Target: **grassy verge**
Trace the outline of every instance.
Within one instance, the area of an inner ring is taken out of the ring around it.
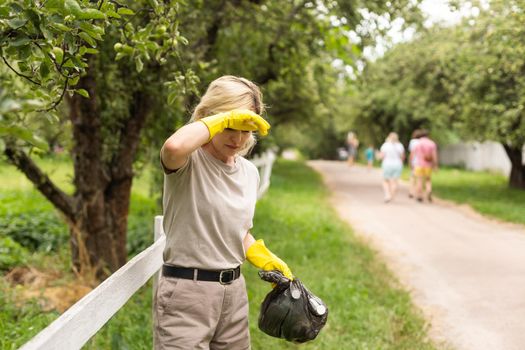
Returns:
[[[280,161],[274,168],[270,192],[258,203],[255,220],[254,236],[264,239],[269,248],[286,261],[295,273],[310,289],[327,303],[330,312],[328,323],[316,340],[301,346],[267,336],[257,329],[257,320],[260,304],[271,286],[258,279],[257,270],[248,265],[242,266],[246,277],[250,302],[250,323],[253,349],[382,349],[432,349],[436,348],[426,339],[426,326],[418,312],[413,308],[408,294],[402,290],[392,276],[371,250],[354,237],[350,228],[339,220],[327,201],[327,194],[322,185],[318,175],[301,163]],[[84,348],[88,349],[151,349],[151,287],[145,286],[119,311]],[[1,320],[7,327],[0,335],[2,348],[11,349],[20,345],[56,316],[56,313],[40,312],[37,304],[28,304],[26,313],[1,308]],[[150,210],[152,203],[139,194],[135,194],[141,204],[135,205],[139,214],[147,216],[148,222],[141,224],[148,233],[153,215]],[[32,331],[22,327],[8,326],[17,322],[36,325]],[[6,295],[5,304],[10,302]]]
[[[501,175],[484,172],[471,172],[463,170],[453,169],[442,169],[435,174],[434,178],[435,192],[437,196],[460,203],[466,203],[481,213],[502,220],[516,223],[525,224],[525,190],[516,189],[508,187],[508,179]]]
[[[475,172],[453,168],[441,168],[433,174],[433,192],[439,197],[462,204],[467,204],[477,211],[487,216],[505,221],[521,224],[525,224],[525,190],[516,189],[508,187],[508,179],[504,176],[497,174],[486,172]],[[406,179],[408,179],[408,172],[406,172]]]

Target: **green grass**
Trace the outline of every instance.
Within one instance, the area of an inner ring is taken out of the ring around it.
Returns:
[[[435,192],[437,196],[460,203],[466,203],[481,213],[502,220],[516,223],[525,224],[525,190],[516,189],[508,187],[508,179],[503,176],[495,174],[483,172],[472,172],[455,169],[442,169],[435,174],[433,181],[435,188]]]
[[[433,173],[433,191],[436,196],[462,204],[467,204],[480,213],[500,220],[521,224],[525,224],[525,190],[517,189],[508,187],[508,178],[498,174],[486,172],[475,172],[454,168],[440,168],[438,171]]]
[[[396,281],[374,253],[355,237],[349,227],[340,221],[327,200],[327,194],[317,174],[302,163],[279,161],[274,168],[270,190],[263,199],[258,202],[253,232],[256,238],[263,238],[269,248],[286,261],[294,272],[311,291],[323,299],[329,307],[329,321],[316,340],[300,346],[265,335],[256,327],[260,304],[270,289],[269,284],[258,279],[257,270],[247,264],[242,268],[246,278],[250,303],[250,324],[253,349],[403,349],[432,349],[436,348],[426,339],[426,326],[419,313],[413,308],[409,295],[401,289]],[[87,343],[85,349],[151,349],[151,287],[145,286]],[[11,349],[21,345],[58,315],[54,313],[39,312],[38,304],[31,303],[24,306],[26,311],[20,313],[18,308],[1,309],[2,328],[0,348]],[[155,207],[154,200],[143,195],[142,191],[134,192],[130,220],[138,220],[135,224],[136,230],[150,233]],[[3,296],[5,305],[9,305],[11,298],[6,291]],[[139,217],[146,217],[142,223]]]
[[[42,312],[37,300],[32,300],[23,304],[18,304],[13,301],[16,300],[15,295],[16,291],[9,287],[3,279],[0,279],[0,349],[7,350],[13,350],[17,349],[23,344],[23,340],[27,341],[59,316],[57,312]]]

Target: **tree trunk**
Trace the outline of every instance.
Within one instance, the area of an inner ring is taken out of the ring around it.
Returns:
[[[505,150],[511,162],[511,172],[509,178],[509,186],[514,188],[525,189],[525,166],[523,163],[522,151],[522,147],[517,147],[510,145],[504,144]]]
[[[110,213],[106,211],[104,190],[109,182],[109,174],[105,171],[102,160],[102,142],[100,112],[100,108],[97,102],[96,87],[94,76],[92,58],[86,75],[80,79],[78,86],[85,89],[89,92],[90,98],[86,99],[76,94],[68,99],[70,118],[73,128],[73,136],[74,144],[72,152],[74,165],[74,183],[76,190],[75,195],[78,205],[71,230],[71,248],[73,265],[83,275],[92,274],[101,277],[101,271],[112,270],[118,265],[119,258],[116,253],[114,242],[110,240],[112,227],[107,222],[111,217]]]
[[[90,95],[89,100],[76,94],[69,99],[69,111],[73,129],[74,146],[73,151],[75,176],[74,181],[76,189],[75,198],[78,205],[71,229],[71,242],[72,260],[75,267],[82,275],[103,279],[126,263],[127,254],[126,249],[127,223],[133,174],[132,167],[140,139],[140,133],[144,125],[150,105],[149,95],[141,92],[134,93],[129,110],[129,118],[123,121],[120,130],[113,130],[110,137],[119,137],[118,148],[110,155],[104,153],[104,141],[102,133],[101,112],[96,96],[96,83],[90,71],[79,82],[79,87],[86,89]]]

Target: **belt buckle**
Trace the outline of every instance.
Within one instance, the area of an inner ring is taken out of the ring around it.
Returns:
[[[234,269],[226,269],[228,270],[224,270],[220,271],[219,279],[219,283],[223,285],[231,284],[233,281],[235,276],[235,272]],[[223,281],[223,274],[225,273],[231,273],[231,279],[228,281]]]

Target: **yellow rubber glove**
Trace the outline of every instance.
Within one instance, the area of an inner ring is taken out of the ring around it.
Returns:
[[[266,271],[277,270],[283,273],[283,275],[293,281],[293,275],[287,264],[271,252],[265,245],[263,240],[259,239],[250,246],[246,252],[246,257],[248,261],[256,267]]]
[[[209,141],[218,133],[222,132],[227,128],[244,131],[258,131],[263,136],[267,135],[270,125],[267,121],[257,114],[249,110],[238,109],[240,110],[233,110],[202,118],[198,120],[202,122],[208,127],[210,135]]]

